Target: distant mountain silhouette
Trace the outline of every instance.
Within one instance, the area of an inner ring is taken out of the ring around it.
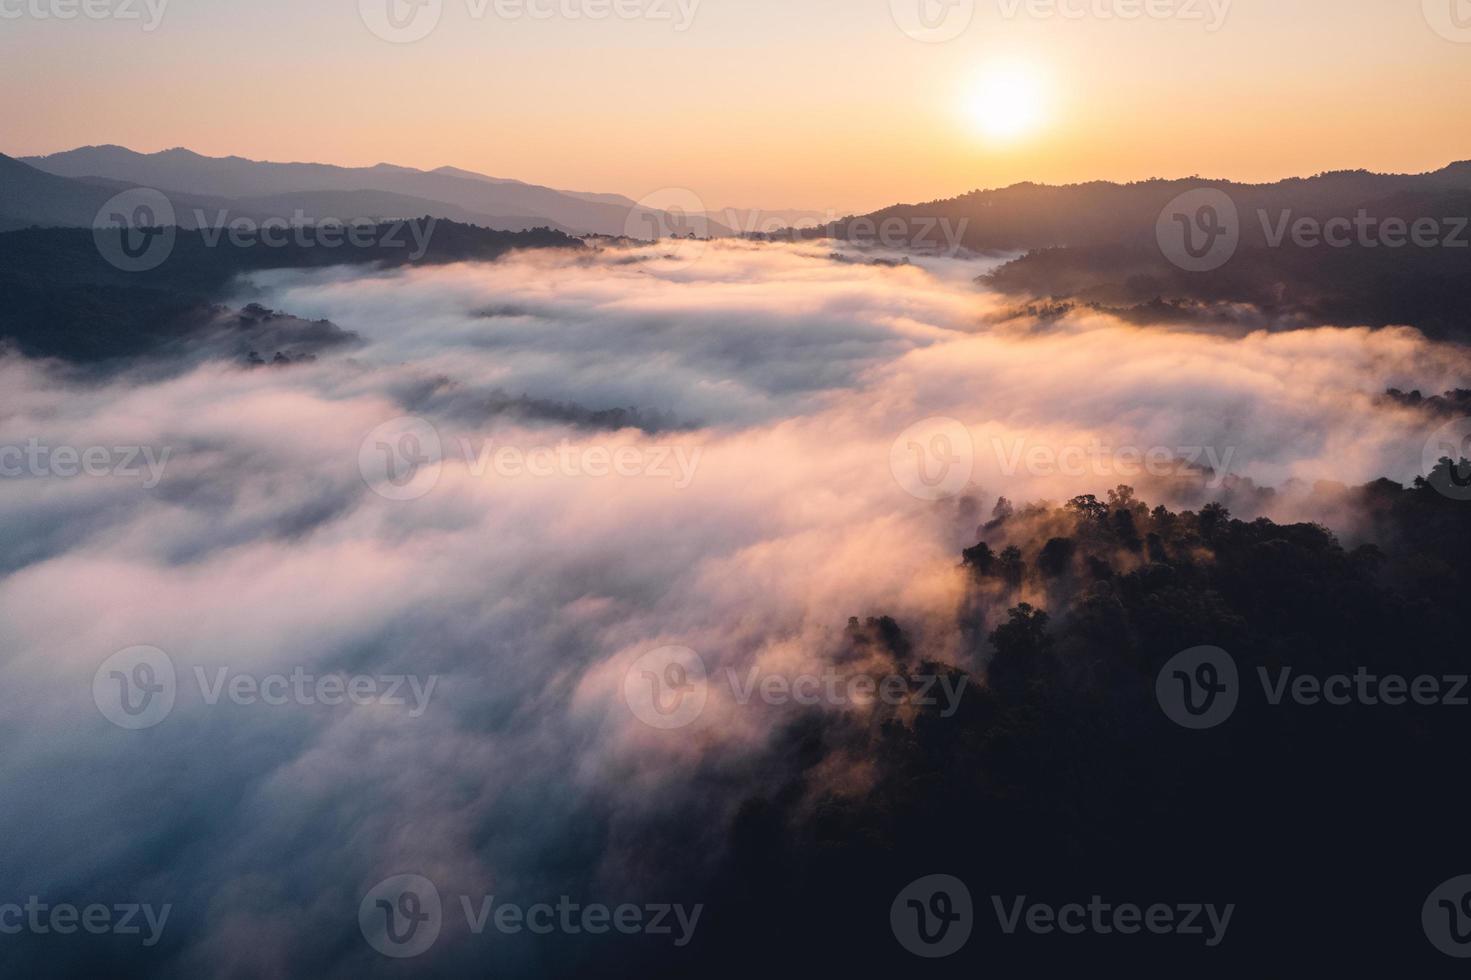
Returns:
[[[1364,208],[1377,215],[1390,215],[1389,206],[1416,197],[1454,191],[1471,191],[1471,162],[1458,162],[1434,172],[1415,175],[1379,174],[1366,171],[1340,171],[1264,184],[1249,184],[1201,178],[1156,179],[1132,183],[1093,182],[1060,186],[1022,183],[999,189],[979,190],[954,198],[894,206],[862,216],[851,216],[822,229],[841,237],[850,237],[855,220],[867,219],[860,229],[895,218],[916,222],[945,217],[953,223],[967,221],[962,244],[974,250],[1018,250],[1111,244],[1152,244],[1159,215],[1172,200],[1189,191],[1204,188],[1220,189],[1230,196],[1242,215],[1243,245],[1267,244],[1257,212],[1292,210],[1293,216],[1325,219]]]
[[[308,193],[377,192],[416,200],[404,213],[380,215],[385,218],[427,214],[512,230],[533,226],[552,226],[578,233],[623,234],[635,203],[617,195],[579,194],[447,168],[429,172],[384,163],[363,169],[322,164],[260,162],[239,157],[211,158],[180,148],[145,155],[119,146],[96,146],[21,160],[41,170],[60,177],[111,179],[179,194],[245,200],[293,195],[319,217],[350,219],[359,214],[337,214],[332,208],[350,205],[373,211],[393,199],[368,197],[362,205],[344,197],[318,201]],[[634,227],[647,227],[647,220],[638,215]]]
[[[481,181],[494,184],[511,185],[524,187],[531,186],[524,182],[512,179],[491,177],[471,171],[449,166],[436,168],[432,173]],[[637,206],[635,201],[623,195],[606,193],[590,193],[559,189],[558,192],[578,199],[616,205],[627,208]]]
[[[483,214],[445,202],[382,191],[310,191],[240,198],[192,195],[155,187],[164,191],[174,207],[176,224],[185,229],[220,226],[241,217],[260,223],[271,218],[309,224],[331,219],[355,223],[373,222],[431,214],[443,219],[506,231],[527,231],[541,226],[571,232],[557,223],[533,217]],[[138,185],[133,182],[102,177],[66,178],[47,173],[0,154],[0,231],[32,227],[76,227],[110,223],[100,209],[115,195]]]
[[[1093,306],[1138,322],[1191,322],[1277,328],[1326,323],[1379,326],[1404,323],[1441,338],[1471,339],[1471,247],[1391,247],[1353,235],[1343,247],[1295,245],[1290,228],[1302,219],[1353,221],[1362,211],[1379,226],[1394,217],[1411,227],[1419,219],[1434,219],[1446,239],[1471,240],[1471,162],[1460,162],[1430,173],[1409,175],[1341,171],[1259,185],[1191,178],[1121,184],[1101,182],[1056,186],[1027,183],[914,205],[899,205],[791,235],[801,238],[835,237],[858,241],[902,241],[919,248],[945,244],[936,223],[961,234],[959,244],[974,250],[1027,253],[986,277],[986,286],[1036,303],[1019,311],[1063,313],[1074,305]],[[1166,258],[1156,233],[1161,214],[1181,194],[1207,188],[1225,192],[1237,208],[1240,243],[1227,262],[1210,272],[1188,271]]]
[[[43,172],[0,153],[0,231],[32,227],[91,227],[98,218],[100,210],[120,189],[111,181],[70,179]],[[216,199],[180,198],[189,205],[210,206],[229,203]]]
[[[113,195],[106,190],[42,172],[8,157],[0,155],[0,231],[37,225],[48,226],[90,226],[99,208]]]
[[[136,185],[126,182],[92,177],[79,179],[60,177],[39,170],[13,158],[0,154],[0,231],[34,227],[85,227],[112,222],[101,210],[115,195]],[[244,217],[259,221],[274,215],[226,198],[171,193],[167,194],[176,211],[179,227],[197,229],[196,213],[206,214],[206,222],[214,220],[221,210],[228,210],[230,218]]]

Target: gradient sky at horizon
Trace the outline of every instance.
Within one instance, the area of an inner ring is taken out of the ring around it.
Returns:
[[[1233,0],[1217,31],[1210,31],[1211,0],[1132,0],[1135,5],[1199,9],[1205,18],[1102,18],[1093,10],[1128,10],[1131,0],[1061,0],[1084,17],[1036,16],[1027,2],[977,0],[969,26],[945,43],[921,43],[900,30],[889,0],[700,0],[689,29],[679,33],[677,0],[618,0],[669,9],[673,19],[502,18],[473,0],[446,0],[436,29],[417,43],[391,44],[368,30],[356,0],[301,3],[296,0],[168,0],[157,29],[145,32],[146,0],[87,0],[132,6],[141,20],[35,17],[68,0],[0,0],[0,152],[19,156],[112,142],[149,152],[181,145],[206,154],[361,165],[455,166],[564,188],[641,196],[666,186],[690,187],[711,207],[801,208],[845,213],[1029,180],[1056,182],[1191,175],[1260,181],[1343,168],[1420,172],[1471,156],[1471,27],[1461,42],[1432,26],[1434,4],[1466,0]],[[965,114],[978,80],[994,66],[1019,64],[1035,77],[1046,108],[1041,129],[1009,144],[988,140]],[[577,8],[588,0],[516,0]]]

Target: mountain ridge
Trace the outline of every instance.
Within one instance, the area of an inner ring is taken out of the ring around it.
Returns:
[[[209,157],[180,146],[148,155],[111,143],[38,156],[22,157],[18,161],[53,176],[77,179],[96,177],[118,180],[178,194],[245,199],[311,192],[375,191],[438,202],[462,216],[507,216],[577,233],[621,235],[630,227],[648,227],[643,211],[669,227],[675,225],[664,213],[642,207],[622,196],[559,191],[548,187],[447,168],[431,172],[384,163],[363,169],[331,164],[259,161],[237,156]],[[715,234],[730,233],[722,227]],[[353,217],[333,214],[321,217]]]

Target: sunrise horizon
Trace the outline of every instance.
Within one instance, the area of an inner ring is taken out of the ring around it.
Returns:
[[[1129,184],[1194,180],[1215,183],[1261,186],[1331,174],[1359,172],[1403,176],[1431,174],[1471,161],[1471,144],[1462,153],[1437,162],[1402,166],[1353,164],[1314,167],[1292,172],[1276,172],[1245,176],[1205,171],[1140,174],[1129,176],[1083,176],[1045,180],[1025,176],[992,184],[980,184],[926,198],[876,200],[861,207],[844,209],[810,203],[720,202],[709,208],[713,213],[725,210],[756,211],[764,210],[813,212],[845,217],[878,211],[893,205],[925,203],[948,200],[978,192],[1002,190],[1022,184],[1062,187],[1096,183]],[[398,159],[365,157],[360,160],[347,161],[320,155],[269,157],[248,152],[215,150],[207,153],[194,146],[164,141],[152,149],[103,140],[37,151],[0,148],[0,153],[15,159],[55,157],[78,150],[118,148],[145,155],[155,155],[180,150],[216,160],[234,158],[254,162],[291,165],[311,164],[348,169],[369,169],[375,167],[404,167],[427,172],[448,169],[462,170],[498,179],[530,184],[545,184],[531,176],[505,173],[493,166],[478,167],[457,160],[408,162]],[[595,183],[591,186],[566,186],[561,189],[592,193],[617,194],[635,200],[659,188],[610,188]],[[699,195],[698,187],[684,187],[693,192]],[[705,195],[698,196],[711,203]]]
[[[13,98],[0,108],[7,154],[28,156],[111,142],[147,153],[179,145],[207,155],[368,166],[384,161],[429,169],[447,164],[532,183],[640,196],[660,187],[689,186],[717,207],[865,210],[1023,182],[1125,181],[1196,174],[1256,183],[1340,169],[1419,173],[1465,156],[1464,113],[1453,96],[1466,64],[1454,23],[1442,25],[1410,8],[1372,10],[1324,4],[1289,9],[1257,0],[1160,0],[1137,13],[1102,16],[1080,0],[933,0],[936,28],[877,2],[844,16],[760,0],[739,12],[710,0],[623,0],[600,17],[543,17],[525,5],[432,0],[397,27],[357,3],[293,15],[286,0],[264,0],[255,16],[232,14],[213,0],[188,8],[161,0],[156,23],[138,0],[137,19],[15,19],[0,41]],[[265,70],[242,77],[210,67],[217,51],[259,49]],[[48,39],[65,34],[79,55],[66,65],[42,57]],[[797,53],[819,47],[847,71],[818,71]],[[166,77],[190,80],[145,113],[127,111],[169,86]],[[1382,76],[1343,71],[1355,58],[1382,65]],[[37,115],[22,108],[40,98],[54,99],[52,112]],[[290,37],[270,32],[274,20],[296,24]],[[1394,92],[1433,93],[1412,104]],[[543,57],[555,42],[568,56]],[[1270,97],[1288,85],[1295,99]]]

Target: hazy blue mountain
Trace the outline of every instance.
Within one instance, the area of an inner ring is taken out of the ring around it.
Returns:
[[[133,187],[131,183],[100,178],[73,179],[44,172],[0,153],[0,231],[32,227],[91,227],[95,223],[108,224],[108,216],[102,213],[103,206],[120,191]],[[225,198],[178,194],[170,192],[168,196],[175,207],[179,224],[186,228],[196,228],[195,213],[200,212],[213,216],[223,209],[230,209],[232,216],[244,216],[259,220],[269,216]]]
[[[102,177],[184,194],[232,198],[276,198],[282,195],[321,192],[375,191],[437,202],[435,208],[414,207],[414,214],[457,215],[464,220],[486,220],[487,216],[510,216],[513,221],[560,227],[579,233],[622,234],[628,227],[632,203],[615,195],[575,195],[517,181],[507,181],[447,168],[432,172],[385,164],[360,169],[313,163],[278,163],[254,161],[235,156],[222,158],[206,157],[183,148],[145,155],[117,146],[86,147],[42,157],[24,158],[24,162],[48,173],[65,177]],[[650,227],[646,218],[637,214],[632,228]]]
[[[308,191],[238,198],[186,194],[159,186],[174,206],[176,223],[187,230],[224,224],[241,217],[260,222],[268,219],[301,220],[311,223],[328,219],[359,223],[434,215],[439,218],[506,231],[523,231],[542,226],[565,232],[570,231],[558,223],[532,216],[487,214],[439,201],[382,191]],[[99,220],[101,207],[116,194],[138,185],[132,181],[101,177],[67,178],[47,173],[0,154],[0,231],[28,227],[86,227]]]
[[[617,205],[625,207],[635,207],[637,202],[623,195],[606,193],[591,193],[559,189],[558,192],[583,200]],[[529,186],[525,182],[504,178],[496,178],[455,167],[446,166],[435,169],[433,173],[482,181],[494,184],[503,184]]]
[[[0,230],[27,227],[33,224],[46,226],[63,225],[90,225],[99,208],[111,195],[102,190],[74,181],[44,173],[8,157],[0,155]]]

